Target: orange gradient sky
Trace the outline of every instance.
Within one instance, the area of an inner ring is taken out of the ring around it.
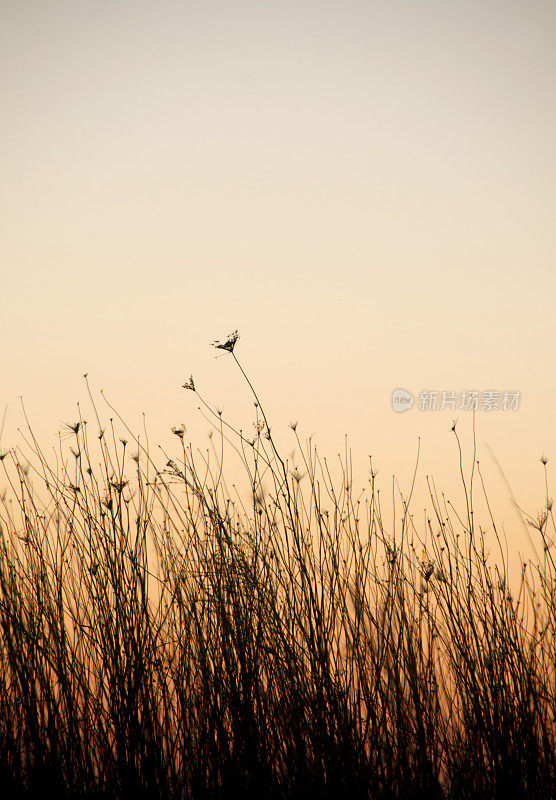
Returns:
[[[252,417],[251,397],[229,356],[216,359],[209,343],[239,328],[237,353],[257,388],[286,452],[290,447],[289,420],[298,419],[301,438],[313,434],[321,452],[334,458],[348,434],[363,483],[370,453],[388,493],[393,472],[408,490],[420,436],[422,483],[428,472],[459,501],[457,449],[449,427],[456,416],[470,467],[471,412],[392,412],[391,390],[520,390],[519,411],[477,412],[477,438],[481,463],[508,530],[516,523],[486,442],[496,455],[517,497],[532,513],[543,502],[544,482],[540,454],[556,457],[555,370],[556,4],[537,0],[326,1],[98,0],[2,0],[0,7],[0,330],[3,347],[0,400],[6,415],[1,448],[16,445],[22,395],[39,441],[48,451],[64,421],[75,419],[77,400],[88,406],[81,374],[88,371],[92,387],[103,390],[134,429],[140,429],[142,411],[155,441],[167,442],[171,425],[184,421],[201,447],[208,427],[198,415],[194,396],[179,387],[191,372],[205,398],[223,407],[226,417],[246,427]],[[528,550],[518,528],[514,546]]]

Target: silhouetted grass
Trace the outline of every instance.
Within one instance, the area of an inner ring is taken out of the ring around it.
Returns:
[[[555,705],[555,574],[547,528],[554,528],[551,503],[533,524],[544,553],[542,564],[524,564],[520,583],[512,597],[503,543],[492,519],[490,533],[501,546],[493,556],[486,555],[484,532],[476,524],[470,496],[463,519],[431,488],[432,516],[418,532],[402,496],[393,530],[384,525],[373,473],[366,494],[355,496],[348,458],[337,481],[309,444],[299,469],[293,471],[277,450],[263,407],[254,394],[256,419],[250,442],[198,396],[225,444],[241,455],[252,498],[247,506],[227,487],[221,461],[193,454],[181,426],[173,430],[180,455],[158,461],[129,431],[121,441],[115,431],[121,420],[93,433],[82,419],[71,425],[54,467],[29,431],[27,464],[17,448],[1,456],[6,479],[0,548],[0,785],[8,788],[4,796],[212,798],[491,798],[556,796]],[[233,335],[219,347],[237,361]],[[192,378],[184,386],[197,394]]]

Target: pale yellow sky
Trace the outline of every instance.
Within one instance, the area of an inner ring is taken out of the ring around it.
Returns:
[[[429,471],[449,490],[458,478],[450,412],[392,412],[391,390],[520,390],[520,410],[477,413],[479,448],[489,442],[519,498],[529,505],[543,500],[542,451],[556,458],[554,345],[556,133],[556,4],[537,0],[474,2],[439,1],[211,2],[207,0],[2,0],[0,7],[0,332],[4,346],[0,401],[8,409],[1,447],[17,443],[18,395],[23,395],[39,438],[48,444],[85,396],[80,374],[88,370],[94,387],[103,388],[134,427],[146,410],[154,438],[165,439],[171,425],[183,420],[202,443],[207,425],[196,415],[194,398],[178,387],[191,371],[207,396],[243,425],[251,416],[250,398],[228,358],[215,359],[208,343],[239,327],[238,353],[266,402],[276,430],[287,441],[289,420],[299,418],[301,435],[313,434],[325,454],[339,452],[348,433],[359,465],[372,453],[387,486],[394,471],[408,487],[420,435],[423,477]],[[507,494],[484,448],[480,454],[501,504]],[[468,447],[472,416],[461,410],[458,424]]]

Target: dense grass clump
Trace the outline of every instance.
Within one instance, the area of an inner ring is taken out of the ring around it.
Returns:
[[[355,496],[348,458],[337,481],[309,444],[299,469],[292,469],[278,451],[256,393],[254,433],[250,441],[205,404],[224,445],[234,447],[243,460],[250,502],[228,490],[221,461],[194,454],[182,427],[173,428],[178,454],[158,461],[130,432],[118,440],[119,421],[93,433],[83,419],[70,426],[56,466],[51,465],[30,432],[25,463],[19,448],[2,454],[6,490],[0,518],[0,781],[5,797],[192,798],[548,798],[556,796],[555,706],[556,694],[556,579],[547,528],[554,525],[550,500],[534,526],[545,557],[537,564],[526,563],[512,595],[503,543],[493,519],[489,533],[501,547],[489,555],[470,500],[462,517],[431,488],[431,514],[419,533],[403,497],[391,530],[384,524],[373,472],[367,493]],[[236,360],[233,335],[220,348]],[[197,393],[192,378],[184,386]]]

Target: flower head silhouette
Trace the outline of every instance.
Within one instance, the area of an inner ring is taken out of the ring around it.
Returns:
[[[226,341],[222,342],[217,340],[212,343],[215,348],[224,350],[232,353],[239,337],[238,329],[228,335]]]

